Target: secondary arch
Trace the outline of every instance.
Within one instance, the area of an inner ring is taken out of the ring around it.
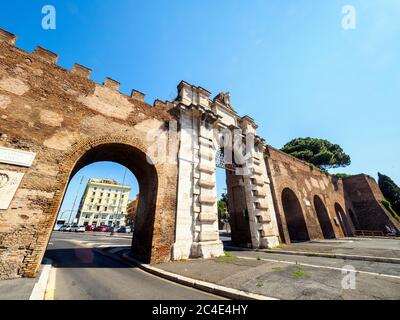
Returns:
[[[335,203],[335,209],[336,215],[344,235],[345,236],[351,236],[352,233],[345,212],[342,207],[339,203]]]
[[[325,239],[331,239],[335,238],[335,234],[334,231],[328,211],[326,207],[321,198],[317,195],[315,195],[314,198],[314,207],[321,229]]]
[[[310,240],[309,234],[307,228],[303,212],[299,201],[297,197],[291,189],[287,188],[283,190],[281,199],[283,207],[290,239],[290,240],[294,242],[299,241],[306,241]]]

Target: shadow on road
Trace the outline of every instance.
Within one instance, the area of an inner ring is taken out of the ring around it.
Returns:
[[[57,268],[132,268],[133,266],[126,263],[122,263],[96,252],[95,250],[100,248],[93,247],[95,248],[78,248],[48,249],[46,252],[45,257],[53,260],[53,266]],[[130,249],[130,247],[126,247],[126,251]]]

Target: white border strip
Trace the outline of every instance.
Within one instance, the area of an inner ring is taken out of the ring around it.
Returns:
[[[50,274],[52,267],[52,261],[49,259],[44,259],[41,274],[38,281],[35,285],[31,293],[29,300],[44,300],[48,281],[50,276]]]

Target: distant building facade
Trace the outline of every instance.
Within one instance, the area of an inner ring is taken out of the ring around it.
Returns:
[[[135,222],[138,205],[139,198],[139,194],[138,194],[135,199],[129,202],[127,206],[127,224],[132,225],[134,225]]]
[[[90,225],[95,226],[106,225],[110,226],[114,223],[118,226],[123,226],[125,224],[127,213],[127,208],[131,187],[122,185],[117,182],[112,180],[96,179],[90,179],[87,185],[83,196],[81,200],[77,216],[78,225]]]

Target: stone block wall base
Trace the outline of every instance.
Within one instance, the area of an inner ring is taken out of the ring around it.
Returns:
[[[192,256],[195,257],[202,258],[206,259],[214,257],[219,257],[224,255],[224,253],[222,241],[218,240],[217,241],[213,241],[203,242],[193,243],[192,248]]]
[[[191,254],[192,245],[192,241],[191,239],[187,241],[183,241],[175,242],[172,249],[172,260],[179,260],[186,259],[190,258]]]
[[[279,238],[276,236],[267,236],[269,237],[265,237],[261,238],[260,245],[261,248],[268,248],[268,249],[277,247],[280,245]]]

